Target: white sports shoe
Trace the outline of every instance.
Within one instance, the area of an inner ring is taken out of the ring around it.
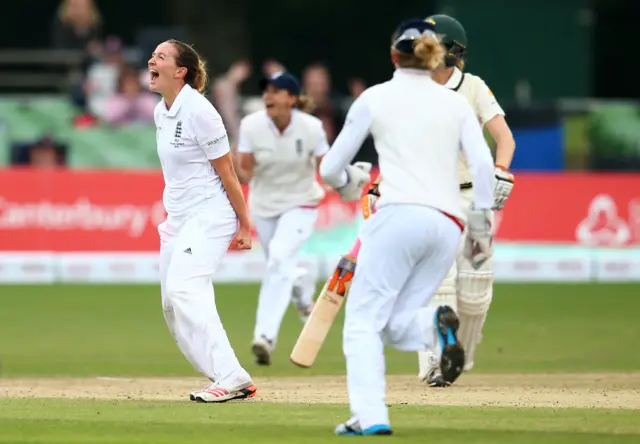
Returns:
[[[303,295],[304,289],[300,287],[294,286],[292,293],[292,302],[298,313],[300,319],[303,324],[306,323],[310,315],[314,305],[313,300],[310,304],[304,300],[308,299]]]
[[[374,425],[366,429],[363,430],[358,420],[354,417],[352,417],[344,423],[338,425],[335,429],[335,434],[339,436],[363,436],[382,435],[392,435],[392,431],[389,425],[383,424]]]
[[[270,356],[274,349],[273,342],[268,340],[263,336],[259,337],[261,338],[254,339],[251,350],[256,359],[256,363],[259,365],[270,365],[271,363]]]
[[[314,277],[309,274],[304,268],[298,267],[296,270],[296,279],[293,286],[291,300],[298,313],[300,320],[304,325],[307,321],[314,306],[313,298],[316,287]]]
[[[202,389],[198,391],[194,391],[190,393],[190,401],[196,401],[196,394],[204,391],[210,388],[214,385],[215,385],[215,381],[213,381],[208,384]]]
[[[304,306],[300,305],[300,306],[296,305],[296,307],[300,319],[303,324],[306,324],[309,318],[314,306],[314,302],[310,305]]]
[[[221,387],[218,383],[213,383],[205,387],[202,391],[193,393],[192,394],[197,402],[206,403],[221,403],[236,400],[242,400],[251,398],[256,395],[257,388],[250,380],[249,382],[229,389]]]
[[[464,369],[465,371],[469,371],[473,369],[474,365],[474,362],[472,361],[468,362],[466,362],[465,365]]]

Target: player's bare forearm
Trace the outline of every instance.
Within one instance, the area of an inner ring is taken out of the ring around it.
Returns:
[[[486,126],[490,133],[496,144],[496,157],[495,162],[497,166],[500,166],[508,170],[512,162],[515,150],[515,141],[511,131],[503,115],[497,115],[488,122],[487,122]]]
[[[241,184],[248,185],[251,180],[252,176],[251,172],[246,171],[240,167],[239,166],[236,170],[237,175],[239,180]]]
[[[324,189],[325,192],[330,192],[334,191],[332,187],[326,183],[321,179],[319,181],[320,186]],[[320,169],[319,169],[321,161],[324,156],[316,156],[316,172],[319,177],[320,175]]]
[[[217,170],[230,202],[237,216],[240,227],[250,227],[250,222],[243,192],[238,176],[236,173],[230,153],[211,161],[212,166]]]
[[[496,165],[503,167],[508,170],[510,167],[515,151],[515,141],[512,136],[511,138],[501,140],[500,142],[496,141]]]
[[[251,225],[247,210],[243,191],[237,178],[229,180],[229,185],[223,182],[228,195],[229,200],[238,217],[238,222],[241,227],[248,227]]]
[[[241,183],[244,184],[248,184],[251,180],[253,175],[253,171],[255,166],[255,159],[253,154],[247,153],[238,153],[238,162],[237,160],[238,168],[237,173]]]

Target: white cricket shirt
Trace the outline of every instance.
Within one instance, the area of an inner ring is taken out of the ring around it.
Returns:
[[[459,182],[459,152],[463,150],[468,160],[474,183],[475,209],[490,209],[494,204],[493,188],[494,170],[492,158],[473,110],[462,96],[433,81],[427,71],[407,69],[398,69],[391,80],[368,88],[352,105],[343,128],[330,150],[321,163],[320,172],[325,181],[336,188],[345,185],[345,168],[353,159],[368,133],[372,134],[378,155],[380,172],[383,178],[380,185],[381,196],[377,202],[378,207],[393,204],[412,204],[429,206],[466,222],[466,217],[461,205]]]
[[[498,103],[495,97],[484,81],[479,77],[468,73],[464,73],[457,68],[454,68],[453,74],[445,84],[446,87],[455,91],[465,97],[472,107],[481,125],[485,125],[490,120],[497,115],[505,115],[504,111]],[[471,177],[466,159],[461,152],[460,175],[461,184],[471,182]]]
[[[230,152],[227,134],[220,115],[209,101],[201,94],[186,84],[176,98],[168,111],[163,99],[155,108],[154,117],[157,130],[156,140],[158,153],[163,173],[165,185],[163,201],[167,213],[171,215],[183,215],[192,211],[205,202],[218,199],[221,205],[230,205],[220,178],[210,162]]]
[[[317,181],[317,158],[326,154],[329,148],[326,134],[319,119],[309,114],[293,109],[291,121],[288,127],[281,134],[264,109],[245,116],[241,121],[237,149],[239,153],[252,153],[255,160],[253,175],[249,185],[249,208],[252,215],[268,218],[278,216],[296,207],[316,207],[326,193]]]

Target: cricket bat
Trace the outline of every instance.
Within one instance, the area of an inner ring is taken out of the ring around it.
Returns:
[[[355,273],[356,261],[355,255],[348,254],[341,257],[333,274],[327,281],[319,294],[309,318],[305,324],[294,347],[290,356],[291,362],[300,367],[308,368],[312,366],[339,311],[350,288],[352,279]]]

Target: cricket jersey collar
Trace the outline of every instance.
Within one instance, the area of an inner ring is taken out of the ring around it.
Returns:
[[[166,115],[169,117],[175,117],[183,104],[187,100],[189,95],[195,90],[189,85],[186,83],[176,97],[171,107],[168,111]]]
[[[452,89],[454,90],[458,88],[462,81],[463,75],[462,71],[458,68],[454,66],[453,71],[453,72],[451,76],[445,84],[444,86],[448,88],[448,89]]]

